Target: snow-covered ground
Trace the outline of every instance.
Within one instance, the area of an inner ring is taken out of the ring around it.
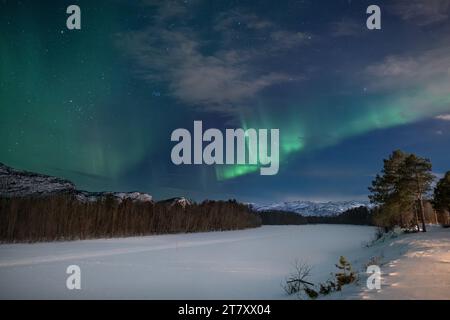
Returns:
[[[404,234],[377,242],[353,262],[357,265],[364,265],[368,260],[378,261],[381,267],[381,290],[368,290],[366,286],[366,276],[362,272],[359,285],[346,287],[343,292],[331,296],[332,299],[380,299],[384,300],[407,299],[439,299],[450,300],[450,229],[444,229],[439,226],[429,226],[427,233]]]
[[[282,282],[293,270],[292,264],[299,258],[313,267],[310,281],[317,283],[328,279],[340,255],[347,256],[357,269],[363,271],[363,267],[372,256],[383,256],[380,260],[383,276],[383,290],[368,292],[365,288],[364,272],[359,284],[350,286],[341,293],[334,294],[327,298],[343,299],[350,298],[450,298],[450,286],[448,280],[450,276],[450,230],[435,228],[428,234],[403,235],[368,248],[362,245],[374,238],[374,228],[361,226],[329,225],[305,225],[301,226],[265,226],[260,228],[238,231],[155,236],[131,238],[32,244],[0,245],[0,298],[115,299],[288,299],[281,286]],[[76,264],[81,268],[81,290],[67,290],[66,285],[66,267]]]
[[[300,258],[315,266],[313,276],[319,280],[334,270],[334,264],[341,255],[351,256],[363,250],[361,243],[373,237],[373,227],[310,225],[306,226],[269,226],[239,231],[155,236],[132,238],[51,243],[0,245],[0,298],[104,298],[171,299],[278,299],[287,298],[280,284],[292,270],[292,264]],[[82,289],[70,291],[66,289],[66,267],[74,264],[80,266]]]

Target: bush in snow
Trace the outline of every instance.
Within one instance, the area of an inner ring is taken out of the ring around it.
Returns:
[[[296,294],[300,297],[305,293],[310,299],[315,299],[321,295],[327,295],[333,292],[341,291],[343,286],[353,283],[357,280],[357,275],[353,270],[351,265],[344,256],[340,256],[339,263],[335,265],[340,271],[333,275],[333,279],[329,280],[324,283],[319,284],[319,288],[317,291],[315,284],[305,280],[310,276],[311,267],[304,263],[298,261],[294,264],[295,270],[288,278],[285,285],[283,287],[286,293],[290,295]]]
[[[340,291],[342,287],[343,286],[349,284],[350,284],[356,281],[356,273],[352,270],[352,266],[351,265],[344,256],[340,256],[339,263],[335,266],[341,271],[335,274],[337,290]]]
[[[283,287],[285,291],[288,295],[296,294],[300,297],[304,292],[311,298],[317,297],[317,293],[311,288],[315,285],[307,280],[310,275],[311,267],[305,263],[298,260],[294,264],[294,272],[288,277],[284,286]]]

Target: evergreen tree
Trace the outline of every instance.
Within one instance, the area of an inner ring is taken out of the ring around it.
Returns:
[[[372,194],[369,197],[370,201],[375,204],[382,205],[386,203],[396,191],[396,187],[400,177],[399,174],[399,169],[402,164],[405,160],[408,155],[400,150],[395,150],[389,158],[383,160],[384,164],[381,174],[377,174],[374,181],[372,182],[372,186],[368,188]]]
[[[442,179],[438,182],[434,191],[434,194],[433,205],[436,210],[447,210],[450,214],[450,171],[448,171]]]
[[[432,167],[430,160],[418,157],[411,153],[404,161],[399,170],[400,177],[399,182],[399,188],[402,192],[406,201],[410,199],[414,201],[418,206],[418,210],[421,222],[422,222],[422,228],[423,232],[426,232],[426,228],[425,213],[423,199],[424,195],[431,190],[431,184],[434,178],[434,177],[431,171]]]
[[[409,155],[399,150],[395,150],[388,158],[383,160],[383,167],[381,174],[377,174],[369,189],[371,193],[369,196],[370,201],[378,206],[374,218],[375,224],[389,229],[396,225],[403,227],[409,227],[414,219],[411,219],[412,205],[411,199],[407,199],[406,194],[400,187],[401,173],[401,168],[406,159]]]
[[[384,165],[381,174],[377,175],[369,188],[371,194],[369,198],[371,202],[379,206],[374,217],[375,223],[386,228],[391,228],[396,225],[403,227],[408,227],[415,225],[419,229],[419,216],[422,223],[422,230],[426,231],[423,197],[429,191],[433,176],[431,173],[431,164],[429,160],[418,157],[415,155],[396,150],[391,154],[389,158],[384,160]]]
[[[335,274],[335,276],[337,283],[337,288],[339,292],[343,286],[352,283],[356,280],[356,275],[352,268],[351,264],[347,260],[344,256],[340,256],[339,263],[335,266],[340,270],[339,272]]]

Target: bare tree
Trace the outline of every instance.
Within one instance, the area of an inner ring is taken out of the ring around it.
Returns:
[[[286,282],[283,288],[288,295],[296,294],[300,295],[303,291],[311,297],[312,294],[313,298],[315,291],[311,289],[315,285],[306,279],[310,278],[309,277],[312,269],[309,265],[304,262],[300,260],[296,260],[293,265],[294,271],[286,280]]]

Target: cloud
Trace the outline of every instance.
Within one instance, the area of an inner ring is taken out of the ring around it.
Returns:
[[[379,77],[410,77],[418,72],[418,61],[410,57],[388,56],[383,62],[378,64],[372,65],[367,68],[367,72],[372,75]]]
[[[225,32],[229,30],[234,27],[239,26],[246,28],[250,30],[255,30],[259,31],[262,30],[266,30],[275,27],[275,26],[271,21],[263,19],[254,14],[249,13],[245,13],[238,11],[229,11],[221,13],[217,16],[214,28],[216,31]]]
[[[396,0],[394,3],[388,6],[389,11],[404,20],[415,24],[419,26],[426,26],[442,22],[449,18],[450,8],[450,1],[446,0]]]
[[[292,32],[284,30],[275,30],[270,33],[270,41],[272,49],[278,50],[289,49],[304,43],[311,39],[311,35],[301,32]]]
[[[129,34],[121,36],[121,43],[139,64],[139,68],[136,72],[141,77],[151,81],[163,81],[167,82],[172,94],[181,101],[208,111],[233,110],[233,104],[241,102],[252,97],[265,88],[289,80],[288,75],[272,72],[260,73],[254,70],[245,62],[252,59],[252,53],[232,50],[223,50],[213,55],[202,54],[200,50],[200,42],[186,32],[163,30],[155,30],[151,28],[144,31]],[[154,36],[157,31],[158,37]]]
[[[257,76],[253,78],[248,70],[224,64],[223,61],[212,59],[205,59],[205,63],[184,67],[180,70],[176,72],[176,80],[171,86],[176,96],[186,102],[193,104],[202,104],[212,106],[233,105],[233,103],[242,101],[253,96],[263,89],[277,83],[283,82],[288,80],[288,76],[282,74],[270,73]]]
[[[446,121],[450,121],[450,114],[443,114],[436,116],[435,119]]]
[[[165,14],[159,14],[153,24],[145,29],[117,34],[116,43],[122,50],[136,62],[136,75],[149,81],[166,83],[172,95],[182,102],[205,111],[217,111],[233,113],[250,99],[256,97],[263,89],[294,79],[300,79],[300,75],[294,75],[270,69],[264,60],[281,52],[308,43],[310,36],[304,33],[284,30],[269,21],[261,19],[255,15],[236,12],[220,14],[214,21],[213,31],[217,34],[212,40],[210,36],[205,40],[200,32],[185,26],[167,28],[167,23],[161,22],[161,17],[172,17],[178,14],[184,15],[185,11],[178,7],[162,5],[156,10]],[[243,46],[235,36],[240,34],[232,27],[252,29],[252,31],[243,33],[251,36],[252,46]]]
[[[337,22],[332,23],[331,27],[332,31],[331,30],[331,35],[335,37],[350,37],[362,35],[365,30],[367,30],[365,24],[363,24],[359,23],[354,20],[347,18],[345,18]]]
[[[358,80],[368,89],[366,93],[384,97],[380,103],[372,106],[374,109],[387,108],[386,113],[392,121],[399,123],[405,123],[434,117],[440,114],[447,114],[450,110],[450,54],[450,43],[448,37],[444,37],[441,42],[428,49],[422,49],[402,54],[387,56],[380,62],[367,66],[363,72],[363,79]]]
[[[425,87],[432,86],[442,92],[449,92],[450,84],[450,45],[448,39],[443,39],[443,45],[417,52],[399,55],[392,55],[388,56],[381,62],[370,65],[364,71],[367,80],[371,89],[396,89],[413,88],[418,86]]]
[[[220,13],[215,20],[214,30],[220,33],[224,40],[235,44],[236,37],[240,35],[240,30],[245,33],[244,39],[250,40],[265,51],[276,52],[282,50],[290,49],[302,45],[307,44],[312,37],[311,34],[304,32],[295,32],[280,28],[274,23],[268,20],[262,18],[254,14],[242,12],[237,10]],[[260,52],[260,50],[253,50],[254,53]]]
[[[187,3],[179,0],[141,0],[141,5],[144,7],[150,7],[156,9],[156,13],[154,19],[160,22],[186,15],[189,13]],[[199,1],[195,0],[190,0],[190,5],[192,6],[194,5]]]

